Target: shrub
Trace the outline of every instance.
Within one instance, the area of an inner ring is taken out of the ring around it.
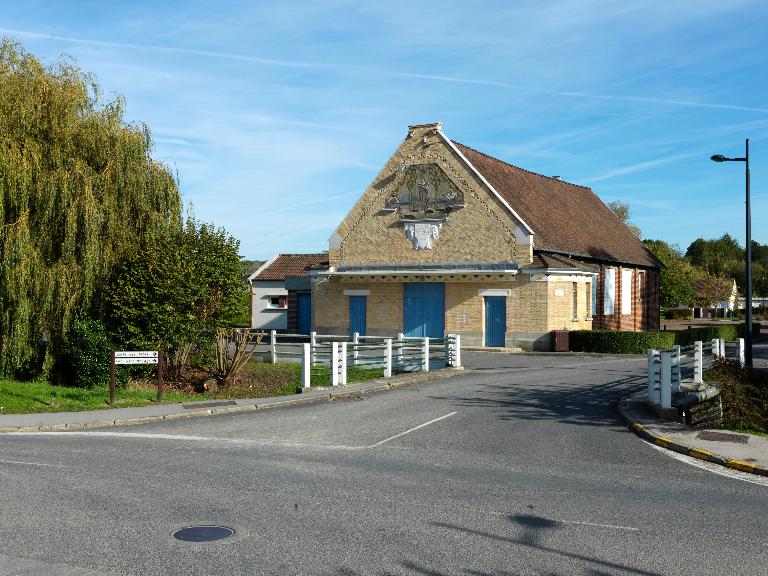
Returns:
[[[675,341],[675,332],[629,332],[598,330],[578,330],[569,332],[569,343],[571,351],[629,354],[645,354],[649,348],[662,349],[670,349]]]
[[[705,373],[705,379],[714,381],[720,387],[723,404],[723,424],[725,428],[755,431],[768,432],[768,374],[740,367],[739,363],[729,360],[717,359],[712,370]]]
[[[693,344],[696,341],[708,342],[715,338],[727,340],[734,340],[743,337],[743,325],[733,324],[720,325],[694,328],[672,332],[675,336],[674,344],[685,345]]]
[[[671,308],[664,311],[665,318],[671,320],[675,319],[679,319],[688,320],[692,318],[692,310],[687,308]]]
[[[83,318],[76,321],[64,339],[60,363],[59,378],[62,385],[90,388],[104,384],[108,381],[110,372],[110,355],[112,348],[105,326],[102,322],[88,318]]]

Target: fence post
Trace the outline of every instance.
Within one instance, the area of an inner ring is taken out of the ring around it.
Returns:
[[[658,404],[656,397],[656,363],[655,361],[658,351],[654,349],[648,349],[647,354],[647,362],[648,388],[647,393],[649,402],[653,404]]]
[[[338,386],[339,382],[339,349],[338,342],[335,341],[331,343],[331,359],[330,363],[331,375],[331,386]]]
[[[672,384],[672,352],[667,350],[660,352],[661,360],[660,380],[661,388],[660,392],[661,392],[660,404],[662,409],[666,409],[671,408]]]
[[[672,352],[672,372],[671,376],[672,386],[672,392],[680,392],[681,374],[681,354],[680,345],[673,345]]]
[[[693,383],[703,383],[703,341],[695,341],[694,345],[695,347],[694,353],[695,357],[694,374]]]
[[[425,337],[424,340],[423,350],[422,371],[429,371],[429,337]]]
[[[719,344],[720,352],[719,354],[721,358],[725,359],[726,357],[725,343],[725,339],[719,339]]]
[[[311,356],[311,358],[312,364],[316,364],[316,343],[317,345],[316,336],[316,332],[312,331],[310,334]]]
[[[719,357],[720,354],[719,341],[718,339],[712,339],[711,342],[711,347],[713,359]]]
[[[311,350],[310,352],[311,345],[308,343],[302,343],[302,388],[309,388],[311,383],[310,380],[311,376]]]
[[[398,347],[398,352],[397,356],[398,360],[398,367],[402,367],[404,351],[403,349],[405,341],[403,333],[398,333],[397,339],[399,344]]]
[[[277,332],[273,329],[270,333],[270,349],[271,363],[274,364],[277,362]]]
[[[743,337],[738,339],[739,347],[739,362],[741,367],[744,368],[745,366],[745,346]]]
[[[454,368],[458,368],[462,366],[461,361],[461,337],[458,333],[455,336],[455,342],[454,344],[455,348],[454,353],[455,351],[454,357],[455,363]]]
[[[341,381],[341,385],[347,385],[347,342],[341,342],[341,358],[340,365],[341,375],[340,379]]]
[[[359,332],[354,332],[352,341],[353,345],[353,358],[352,362],[353,366],[358,366],[358,354],[359,356],[358,346],[360,341],[359,336]]]
[[[392,339],[388,337],[385,341],[385,362],[384,377],[389,379],[392,375]]]

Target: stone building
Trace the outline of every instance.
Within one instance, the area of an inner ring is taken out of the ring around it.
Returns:
[[[659,329],[659,262],[590,189],[521,169],[448,139],[437,123],[411,126],[406,137],[329,239],[328,272],[317,274],[312,283],[312,326],[318,333],[350,333],[441,337],[446,333],[461,334],[465,345],[521,347],[525,349],[551,349],[551,331],[597,328],[629,330]]]

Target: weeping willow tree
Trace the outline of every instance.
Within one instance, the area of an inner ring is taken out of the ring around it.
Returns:
[[[166,167],[150,158],[151,138],[148,128],[124,122],[124,101],[120,98],[102,104],[95,80],[67,59],[45,66],[17,43],[4,38],[0,44],[0,375],[34,374],[52,368],[64,337],[77,316],[98,315],[109,276],[117,261],[140,248],[163,231],[181,226],[181,200],[174,177]]]

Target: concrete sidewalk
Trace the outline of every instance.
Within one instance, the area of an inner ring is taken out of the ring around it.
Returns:
[[[620,400],[619,406],[621,414],[636,434],[650,442],[676,452],[732,468],[768,477],[768,437],[722,430],[698,428],[660,419],[647,404],[644,391]]]
[[[397,375],[391,378],[351,384],[345,386],[312,388],[296,395],[246,399],[216,399],[186,403],[173,403],[147,406],[73,412],[61,412],[0,415],[0,433],[15,432],[77,430],[139,424],[169,420],[258,410],[355,397],[363,394],[385,391],[405,386],[447,378],[464,374],[463,369],[448,369]]]

